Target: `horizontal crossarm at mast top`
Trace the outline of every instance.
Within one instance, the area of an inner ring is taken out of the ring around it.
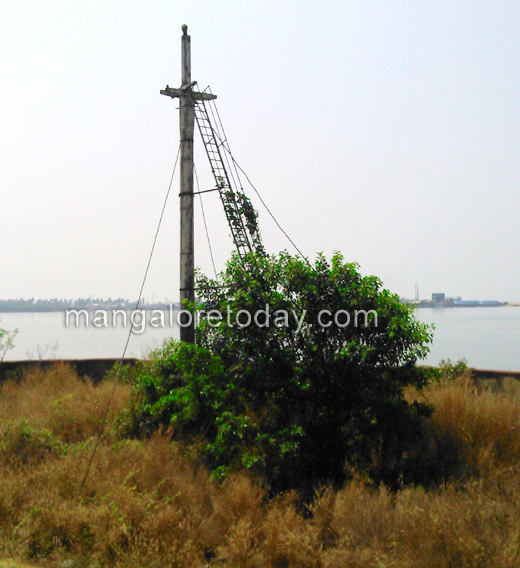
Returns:
[[[163,90],[160,91],[160,94],[172,97],[172,98],[189,97],[195,100],[213,100],[217,98],[217,96],[213,94],[193,91],[190,88],[191,85],[186,88],[181,87],[180,89],[172,88],[168,86]]]

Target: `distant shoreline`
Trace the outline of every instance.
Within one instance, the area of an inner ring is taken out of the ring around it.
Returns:
[[[30,302],[22,301],[8,301],[0,300],[0,314],[5,313],[57,313],[64,312],[68,310],[85,310],[88,312],[93,312],[97,310],[122,310],[126,311],[141,310],[156,310],[169,311],[171,307],[175,310],[179,309],[179,303],[145,303],[129,302],[127,301],[119,303],[102,302],[98,303],[79,303],[71,301],[47,301]]]
[[[85,310],[88,312],[93,312],[97,310],[122,310],[130,312],[136,309],[149,311],[154,310],[169,311],[171,305],[174,311],[179,310],[180,308],[179,303],[166,304],[162,303],[146,304],[140,304],[136,308],[136,302],[132,303],[118,304],[93,304],[80,306],[73,304],[62,306],[36,306],[38,305],[12,306],[1,305],[5,302],[0,300],[0,314],[5,313],[57,313],[64,312],[68,310]],[[447,308],[454,309],[483,307],[487,308],[498,307],[520,307],[520,302],[507,302],[492,304],[475,302],[470,305],[436,305],[432,303],[426,304],[424,300],[418,303],[412,301],[401,299],[401,303],[412,305],[418,309],[442,309]]]
[[[505,302],[491,305],[489,304],[481,304],[477,303],[470,305],[436,305],[414,304],[417,309],[423,309],[427,308],[434,309],[442,309],[447,308],[451,309],[478,308],[486,308],[509,307],[520,307],[520,303],[511,303]]]

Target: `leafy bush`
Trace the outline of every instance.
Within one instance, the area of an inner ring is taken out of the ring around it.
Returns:
[[[60,455],[63,450],[62,445],[55,438],[49,430],[45,429],[39,429],[23,418],[21,421],[9,421],[0,427],[0,464],[3,466],[18,467],[22,465],[32,465],[37,464],[42,461],[49,455]]]
[[[461,359],[454,363],[449,359],[442,359],[439,363],[439,380],[447,382],[449,381],[453,381],[461,377],[468,369],[467,363],[465,359]]]
[[[361,277],[356,264],[346,264],[340,254],[335,254],[330,263],[320,254],[313,266],[284,252],[276,257],[251,256],[245,266],[234,255],[219,282],[198,275],[198,288],[206,309],[218,309],[231,324],[203,318],[196,332],[195,346],[171,341],[139,375],[134,388],[133,430],[135,434],[150,433],[160,426],[173,426],[174,435],[196,443],[206,461],[218,477],[240,468],[259,472],[269,480],[275,490],[303,486],[326,480],[341,482],[345,477],[345,465],[371,467],[373,477],[395,481],[405,449],[420,435],[420,417],[431,414],[431,407],[420,402],[407,403],[402,392],[407,384],[422,388],[426,376],[415,367],[416,360],[426,355],[432,334],[429,327],[416,321],[412,308],[400,303],[397,296],[384,289],[378,277]],[[258,315],[257,322],[266,324],[269,309],[269,325],[240,327],[235,318],[240,309]],[[348,325],[319,326],[318,317],[321,310],[330,310],[325,322],[342,309],[340,324],[347,322],[347,311],[353,321]],[[353,325],[356,312],[367,318],[359,325]]]
[[[6,352],[14,346],[13,341],[18,332],[18,329],[11,331],[4,330],[0,328],[0,363],[2,362],[5,356]]]

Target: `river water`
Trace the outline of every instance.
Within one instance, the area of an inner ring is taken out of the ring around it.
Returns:
[[[505,307],[476,308],[418,309],[415,314],[420,321],[435,324],[434,340],[426,363],[436,365],[440,360],[450,358],[453,362],[465,357],[469,366],[475,368],[520,371],[520,307]],[[128,336],[129,328],[122,325],[96,328],[92,325],[66,326],[64,313],[1,313],[0,328],[10,330],[18,328],[19,332],[15,339],[15,347],[6,354],[5,360],[48,359],[115,358],[121,356]],[[126,354],[129,357],[144,357],[152,350],[162,346],[168,337],[179,337],[179,327],[166,311],[164,327],[141,326],[143,333],[132,333]]]
[[[453,361],[464,358],[472,368],[520,371],[520,307],[504,306],[502,307],[448,308],[424,308],[416,310],[417,318],[423,322],[435,325],[434,339],[427,362],[436,365],[442,359],[449,358]]]

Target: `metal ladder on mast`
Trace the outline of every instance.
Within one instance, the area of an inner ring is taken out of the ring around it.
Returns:
[[[221,148],[225,143],[212,126],[204,100],[197,100],[195,104],[195,116],[211,167],[230,229],[234,243],[242,262],[246,261],[247,255],[253,252],[263,255],[265,254],[258,229],[256,213],[242,188],[238,187],[233,177],[228,174],[222,155]]]

